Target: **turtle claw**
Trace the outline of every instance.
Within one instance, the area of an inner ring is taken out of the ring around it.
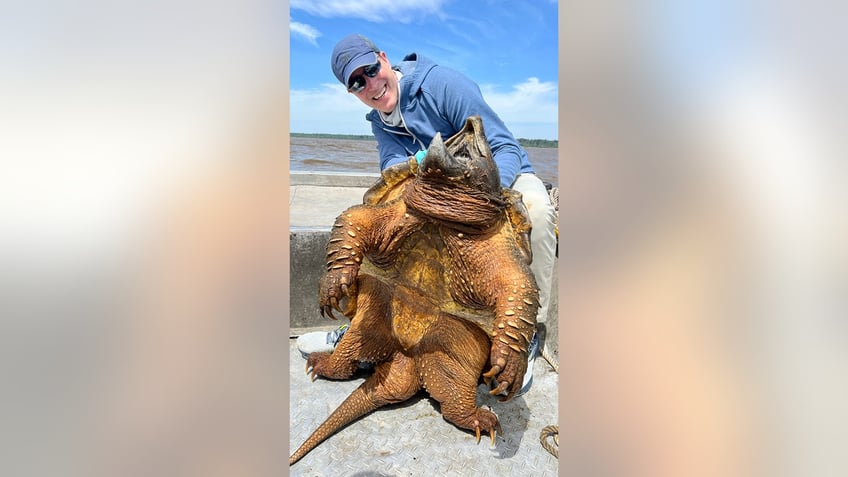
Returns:
[[[504,382],[500,382],[495,388],[490,391],[489,391],[491,395],[497,395],[507,390],[508,386],[508,383]]]
[[[492,412],[490,407],[486,406],[481,408],[477,408],[476,415],[472,422],[468,422],[467,428],[475,430],[476,444],[480,444],[482,431],[488,432],[493,447],[495,445],[497,433],[501,432],[500,424],[496,415]]]
[[[493,378],[495,388],[490,391],[491,395],[506,394],[505,398],[500,400],[500,402],[506,402],[510,400],[519,392],[522,382],[522,378],[526,371],[526,352],[522,352],[521,347],[505,346],[502,341],[493,345],[491,361],[491,368],[487,373],[483,374],[484,379],[489,386]]]
[[[499,424],[496,425],[486,431],[489,433],[491,440],[491,445],[494,446],[496,441],[496,436],[499,431]],[[479,426],[475,428],[476,440],[476,444],[480,445],[479,444],[481,440],[481,429]]]
[[[323,361],[322,356],[329,353],[321,352],[313,352],[308,355],[306,362],[306,373],[309,378],[313,383],[317,378],[324,374],[320,374],[317,368],[322,369],[324,366],[320,363]]]
[[[332,307],[327,304],[323,304],[319,306],[319,311],[322,318],[324,318],[328,317],[335,320],[337,318],[333,315],[332,311]]]
[[[496,375],[501,372],[501,367],[498,365],[494,365],[490,370],[482,375],[484,379],[485,384],[488,386]]]
[[[326,307],[327,311],[327,316],[334,320],[338,320],[337,319],[333,313],[333,309],[330,305]]]
[[[502,370],[501,366],[495,364],[488,372],[483,374],[484,382],[486,385],[491,387],[494,377],[499,374]],[[509,383],[505,381],[498,382],[496,379],[493,383],[497,386],[489,391],[491,395],[497,395],[507,390]]]
[[[307,360],[306,369],[306,373],[309,378],[310,378],[311,382],[314,382],[318,376],[314,369],[314,368]]]
[[[334,315],[334,311],[345,313],[342,307],[344,299],[355,296],[357,288],[355,283],[356,269],[343,271],[334,270],[330,270],[324,273],[319,281],[319,305],[322,318],[327,316],[334,320],[338,318]]]

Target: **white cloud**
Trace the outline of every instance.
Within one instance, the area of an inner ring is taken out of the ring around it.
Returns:
[[[335,83],[325,83],[319,88],[298,90],[292,89],[290,93],[290,128],[292,132],[348,134],[371,134],[370,124],[365,119],[365,115],[370,109],[351,94],[347,92],[343,85]]]
[[[322,35],[318,30],[313,27],[309,25],[293,21],[290,21],[290,32],[296,37],[302,38],[307,41],[313,45],[317,46],[316,38]]]
[[[360,18],[375,22],[384,22],[395,21],[407,23],[417,16],[423,14],[439,13],[446,0],[363,0],[352,2],[344,0],[291,0],[290,8],[304,11],[312,15],[331,18],[336,17],[347,17]]]
[[[531,138],[557,139],[558,111],[558,88],[555,82],[540,82],[538,78],[530,77],[525,81],[513,86],[512,90],[506,93],[500,92],[490,85],[481,85],[481,90],[486,101],[497,113],[516,137]]]

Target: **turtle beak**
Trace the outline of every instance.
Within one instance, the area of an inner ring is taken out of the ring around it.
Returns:
[[[495,163],[483,129],[482,121],[478,115],[468,118],[463,129],[446,141],[442,140],[441,134],[437,133],[427,149],[427,153],[419,167],[419,176],[428,180],[439,180],[450,183],[467,185],[490,193],[497,194],[501,192],[499,173]]]
[[[447,148],[442,140],[440,133],[436,133],[427,150],[427,152],[420,166],[419,170],[424,171],[424,173],[430,175],[435,172],[446,178],[459,178],[465,175],[467,168],[467,160],[453,156],[448,152]]]

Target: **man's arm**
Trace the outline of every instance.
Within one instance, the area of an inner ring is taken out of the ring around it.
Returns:
[[[383,170],[393,165],[406,162],[410,156],[397,135],[386,131],[376,123],[372,121],[372,132],[377,142],[380,164],[380,170]]]
[[[485,133],[500,174],[501,186],[510,187],[518,175],[521,168],[522,158],[522,151],[518,142],[500,118],[484,99],[478,85],[468,78],[461,74],[452,70],[440,68],[446,115],[458,130],[462,127],[469,116],[478,115],[482,118]]]

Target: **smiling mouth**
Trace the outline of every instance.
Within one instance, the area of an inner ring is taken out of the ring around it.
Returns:
[[[380,94],[372,98],[373,100],[378,101],[386,94],[387,90],[387,85],[384,85],[384,86]]]

